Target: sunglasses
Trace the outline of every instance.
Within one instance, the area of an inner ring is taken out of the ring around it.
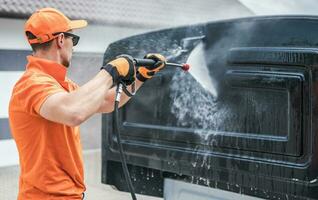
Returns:
[[[61,33],[62,33],[67,37],[71,37],[72,39],[73,46],[76,46],[78,43],[80,38],[81,37],[74,34],[67,32],[56,32],[58,33],[54,33],[53,35],[57,35]]]

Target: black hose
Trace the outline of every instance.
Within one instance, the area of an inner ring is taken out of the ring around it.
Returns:
[[[125,155],[123,149],[121,140],[119,127],[119,123],[118,118],[119,120],[118,108],[122,90],[124,91],[127,96],[131,97],[135,94],[133,93],[135,92],[131,93],[127,90],[126,86],[123,82],[119,82],[117,86],[115,103],[114,108],[114,114],[115,132],[121,160],[124,174],[128,188],[131,194],[131,196],[133,200],[137,200],[134,189],[132,184],[130,175],[128,169]],[[150,66],[155,64],[155,61],[151,59],[134,59],[134,64],[137,66]],[[167,65],[169,65],[183,68],[183,65],[172,63],[167,63]]]
[[[126,158],[124,154],[121,140],[119,127],[118,116],[119,118],[118,109],[119,102],[117,101],[115,101],[114,111],[114,115],[115,129],[118,146],[120,154],[120,158],[122,163],[122,166],[124,174],[126,181],[127,184],[133,200],[137,200],[133,186],[131,180],[127,165]]]

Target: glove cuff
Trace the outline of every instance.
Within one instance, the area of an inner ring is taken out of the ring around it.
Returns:
[[[144,82],[148,80],[149,78],[144,77],[141,73],[137,72],[136,77],[139,81]]]
[[[136,75],[138,79],[139,80],[143,82],[144,82],[149,79],[152,78],[155,73],[155,71],[151,71],[149,70],[145,67],[139,67]]]
[[[117,67],[115,67],[110,64],[106,64],[106,65],[101,67],[101,70],[105,70],[106,71],[111,75],[113,79],[113,83],[116,84],[118,83],[119,79],[119,74],[116,68]]]

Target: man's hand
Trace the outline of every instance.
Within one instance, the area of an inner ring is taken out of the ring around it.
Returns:
[[[119,55],[115,59],[111,61],[101,68],[102,69],[106,70],[112,77],[113,79],[113,83],[117,84],[120,80],[121,81],[127,85],[128,85],[132,84],[135,80],[136,70],[133,62],[133,58],[127,55]]]
[[[157,62],[152,66],[140,67],[138,69],[137,75],[137,79],[143,82],[144,82],[149,79],[159,71],[165,67],[166,63],[166,58],[160,54],[148,54],[143,58],[147,59],[151,59]]]

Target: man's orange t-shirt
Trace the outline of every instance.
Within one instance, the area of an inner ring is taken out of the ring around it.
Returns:
[[[83,171],[82,149],[80,141],[80,136],[79,127],[71,127],[50,121],[40,116],[39,112],[42,104],[49,96],[58,92],[70,92],[79,87],[66,77],[66,69],[64,66],[49,60],[37,58],[33,56],[27,56],[28,62],[25,72],[15,85],[12,94],[9,107],[9,118],[12,135],[16,143],[18,149],[20,162],[20,170],[19,191],[18,200],[28,200],[65,199],[69,200],[74,199],[81,199],[82,194],[85,190]]]

